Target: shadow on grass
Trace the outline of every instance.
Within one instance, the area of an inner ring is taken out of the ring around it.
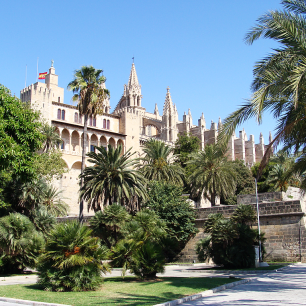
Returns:
[[[166,292],[159,296],[150,296],[137,294],[132,294],[122,293],[126,296],[124,297],[110,298],[109,297],[107,301],[91,302],[90,306],[91,305],[119,305],[134,306],[149,305],[153,305],[173,300],[181,298],[182,296],[178,294],[175,295],[171,292]]]
[[[75,292],[83,295],[78,297],[85,300],[86,305],[102,305],[106,306],[111,305],[125,305],[129,306],[152,305],[177,299],[191,294],[195,294],[236,280],[238,279],[220,278],[204,278],[200,277],[190,278],[166,277],[153,280],[141,281],[134,277],[127,277],[123,279],[118,277],[104,279],[104,284],[109,288],[113,287],[114,289],[113,293],[106,296],[100,294],[99,290],[93,291],[82,292]],[[43,292],[44,291],[42,286],[38,284],[25,285],[25,289]],[[65,293],[58,292],[57,297],[65,297]],[[132,286],[125,287],[126,284],[132,284]],[[75,303],[67,300],[68,304],[70,302]],[[123,286],[119,287],[121,283]]]

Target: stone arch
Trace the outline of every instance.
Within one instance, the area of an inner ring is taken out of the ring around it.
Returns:
[[[81,151],[79,145],[79,140],[80,136],[78,131],[74,130],[71,135],[71,141],[72,151],[80,152]]]
[[[69,169],[68,163],[62,156],[62,160],[63,160],[65,164],[65,168]]]
[[[59,134],[57,135],[60,135],[60,131],[58,127],[57,126],[53,126],[55,127],[54,131],[57,133]]]
[[[109,142],[109,146],[110,145],[114,148],[116,148],[116,143],[114,139],[114,138],[111,137],[109,140],[108,144]]]
[[[71,168],[72,169],[81,170],[82,162],[81,161],[77,161],[75,162],[74,162]]]
[[[74,162],[69,173],[71,179],[73,179],[75,181],[79,181],[79,176],[81,173],[81,169],[82,163],[81,161],[78,161]]]
[[[68,150],[70,150],[69,146],[70,140],[69,142],[70,138],[70,134],[68,130],[69,129],[64,128],[62,131],[61,135],[61,139],[62,139],[64,144],[63,149]]]
[[[102,146],[106,148],[107,148],[107,140],[105,136],[101,136],[100,139],[100,146]]]
[[[94,146],[98,146],[98,136],[97,138],[96,134],[92,134],[90,141],[91,142],[91,146],[90,151],[94,151]]]
[[[150,136],[156,136],[160,134],[158,127],[152,124],[147,124],[145,127],[145,135]]]
[[[120,138],[117,142],[117,149],[118,147],[118,146],[122,146],[122,150],[121,155],[123,155],[125,151],[124,144],[123,140],[121,139]]]

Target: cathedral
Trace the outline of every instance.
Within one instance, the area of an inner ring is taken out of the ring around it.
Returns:
[[[149,139],[153,138],[164,141],[168,145],[173,146],[179,134],[187,133],[196,136],[200,139],[201,149],[204,149],[205,145],[215,143],[222,123],[220,117],[218,124],[212,121],[209,128],[206,124],[203,112],[198,120],[197,124],[193,124],[193,120],[190,109],[182,116],[184,120],[180,121],[176,107],[172,100],[169,87],[167,90],[162,113],[160,114],[156,103],[154,113],[149,113],[142,105],[141,85],[139,83],[134,62],[131,68],[128,82],[124,87],[123,94],[112,113],[109,99],[105,99],[105,107],[103,115],[88,118],[88,134],[86,144],[86,152],[94,151],[94,146],[105,146],[110,145],[114,147],[122,145],[125,151],[130,148],[141,156],[143,144]],[[78,176],[81,170],[83,119],[79,113],[76,106],[64,103],[64,88],[58,86],[58,77],[55,73],[55,69],[52,62],[49,72],[45,77],[45,83],[37,82],[21,90],[20,99],[24,102],[29,101],[32,108],[40,112],[42,117],[46,122],[55,127],[62,140],[61,150],[67,167],[67,171],[60,180],[54,181],[55,187],[62,191],[63,199],[70,207],[69,215],[74,216],[79,214],[78,195]],[[265,152],[266,148],[262,134],[260,134],[259,143],[255,144],[254,136],[250,135],[249,140],[243,129],[239,133],[239,137],[232,135],[228,145],[228,156],[230,160],[240,159],[250,166],[261,160]],[[94,212],[86,212],[91,215]]]

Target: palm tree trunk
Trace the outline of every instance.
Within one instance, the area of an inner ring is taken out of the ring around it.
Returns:
[[[216,198],[215,200],[216,195],[215,188],[215,181],[213,178],[213,188],[211,196],[211,206],[215,206]]]
[[[85,168],[85,156],[86,152],[85,151],[86,147],[87,133],[87,124],[88,116],[86,113],[84,116],[83,139],[82,152],[82,157],[81,174],[82,174]],[[84,218],[83,212],[84,202],[82,198],[80,201],[79,222],[82,223]],[[81,179],[81,189],[83,186],[83,179]]]

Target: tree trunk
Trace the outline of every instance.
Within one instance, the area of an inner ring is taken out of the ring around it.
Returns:
[[[213,188],[211,196],[211,206],[215,206],[216,201],[215,197],[216,199],[215,185],[215,181],[213,178]]]
[[[85,156],[86,152],[85,151],[86,147],[87,133],[87,124],[88,116],[86,113],[84,116],[84,120],[83,137],[82,153],[82,157],[81,174],[82,174],[85,168]],[[79,221],[81,223],[83,223],[84,216],[83,214],[84,202],[82,198],[80,201]],[[81,185],[80,187],[82,188],[84,183],[82,177],[81,181]]]

